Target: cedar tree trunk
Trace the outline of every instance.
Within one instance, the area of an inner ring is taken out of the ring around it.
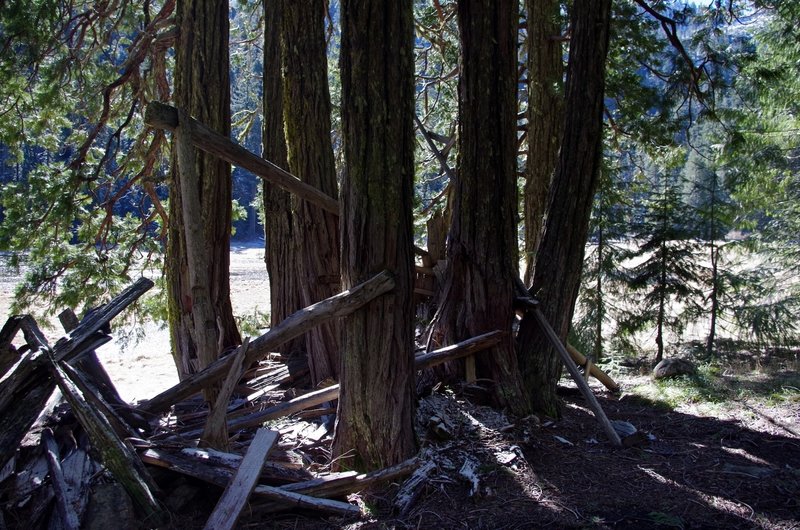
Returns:
[[[605,75],[605,62],[609,43],[610,0],[584,0],[573,4],[571,21],[572,35],[566,85],[564,132],[556,174],[552,184],[547,218],[537,257],[531,294],[541,300],[540,308],[562,341],[566,340],[578,291],[592,203],[600,176]],[[559,415],[556,385],[561,373],[561,360],[537,324],[533,314],[528,314],[522,320],[518,336],[519,360],[526,386],[532,393],[533,409],[551,416]]]
[[[551,181],[557,164],[563,124],[563,53],[561,41],[556,38],[561,34],[560,10],[561,2],[554,0],[526,0],[528,28],[528,51],[527,64],[529,84],[528,98],[528,147],[525,185],[524,190],[524,255],[526,266],[524,276],[524,285],[529,286],[532,279],[536,253],[538,249]]]
[[[416,452],[416,444],[412,424],[414,413],[414,394],[412,278],[413,250],[412,223],[412,190],[414,166],[414,111],[413,16],[411,0],[342,0],[341,5],[341,47],[342,107],[345,166],[341,195],[342,287],[348,289],[386,268],[395,274],[395,289],[355,312],[342,321],[341,388],[333,451],[341,466],[363,470],[380,468],[398,463]]]
[[[518,414],[525,414],[530,408],[520,379],[512,334],[514,283],[518,274],[517,225],[516,150],[517,31],[518,5],[516,0],[459,0],[458,18],[461,47],[459,91],[459,112],[457,176],[452,185],[453,209],[447,249],[448,266],[441,305],[434,326],[434,337],[439,347],[495,330],[507,331],[507,337],[492,352],[477,356],[475,376],[493,381],[493,402]]]
[[[325,32],[326,0],[283,0],[282,29],[284,112],[286,123],[286,136],[290,173],[334,198],[338,196],[335,164],[331,138],[331,106],[329,92]],[[297,285],[303,308],[337,294],[341,290],[340,271],[339,225],[337,216],[299,198],[293,197],[293,234],[299,248],[296,264]],[[306,348],[313,385],[327,378],[338,379],[339,365],[339,320],[333,320],[315,327],[305,335]]]
[[[300,300],[300,294],[297,284],[296,264],[298,244],[293,235],[293,215],[290,193],[264,179],[263,186],[265,242],[265,260],[270,283],[271,327],[276,326],[292,313],[303,307]],[[282,54],[280,42],[283,2],[279,0],[264,0],[265,26],[264,30],[263,127],[262,141],[263,145],[262,156],[288,172],[287,150],[284,129],[282,66]],[[304,339],[298,338],[284,343],[279,349],[282,353],[305,352]]]
[[[166,266],[170,315],[169,319],[174,358],[181,379],[200,370],[218,358],[221,352],[240,343],[240,338],[232,312],[229,283],[229,246],[231,226],[231,176],[229,163],[188,147],[179,130],[176,134],[169,198],[170,222]],[[177,24],[180,34],[175,46],[175,104],[181,111],[227,137],[230,132],[230,106],[228,44],[228,0],[179,0],[177,6]],[[199,210],[188,216],[186,207]]]

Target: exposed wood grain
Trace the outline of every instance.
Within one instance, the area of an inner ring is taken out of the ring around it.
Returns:
[[[234,528],[243,509],[260,475],[262,466],[267,455],[277,441],[279,434],[275,431],[264,429],[258,429],[235,475],[226,488],[211,515],[205,525],[205,530],[228,530]]]
[[[69,493],[69,488],[66,482],[61,466],[58,445],[54,438],[52,430],[47,428],[42,431],[41,440],[47,460],[51,482],[55,495],[56,505],[64,530],[78,530],[80,527],[80,521],[71,501],[71,497]]]

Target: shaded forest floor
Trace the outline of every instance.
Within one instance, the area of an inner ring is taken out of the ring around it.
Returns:
[[[775,369],[713,375],[702,369],[699,375],[659,384],[636,372],[614,376],[624,389],[617,397],[593,385],[609,419],[631,422],[642,434],[637,445],[615,449],[605,440],[601,429],[576,388],[565,381],[560,390],[565,402],[563,418],[555,421],[535,418],[511,419],[494,410],[475,404],[451,391],[422,399],[417,420],[425,459],[436,464],[418,501],[402,516],[391,509],[397,487],[360,499],[370,515],[361,521],[296,514],[241,521],[241,528],[430,528],[451,529],[580,528],[800,528],[800,373],[795,362]],[[438,439],[427,426],[433,414],[446,417],[452,436]],[[470,468],[479,481],[471,482]]]

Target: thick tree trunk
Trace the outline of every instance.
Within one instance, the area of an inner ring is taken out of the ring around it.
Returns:
[[[411,0],[342,0],[341,5],[341,58],[343,134],[345,146],[345,172],[341,191],[342,257],[342,279],[345,290],[385,268],[394,272],[396,283],[394,291],[370,303],[345,319],[342,324],[341,390],[333,453],[342,466],[360,469],[375,469],[399,463],[414,453],[416,446],[412,424],[414,413],[414,392],[412,279],[413,249],[412,226],[412,188],[414,168],[413,95],[413,17]]]
[[[526,176],[524,191],[524,256],[526,265],[523,282],[529,286],[532,279],[536,255],[539,245],[550,186],[558,160],[563,122],[563,52],[561,40],[554,38],[561,34],[561,3],[557,0],[526,0],[528,31],[528,53],[527,64],[529,84],[528,99],[528,146]]]
[[[558,165],[550,194],[548,213],[542,240],[538,251],[533,282],[530,293],[541,301],[541,310],[562,341],[566,340],[578,291],[592,203],[600,175],[605,74],[605,61],[609,42],[610,0],[585,0],[572,5],[572,35],[566,87],[564,130]],[[561,373],[561,361],[536,322],[533,313],[523,317],[518,336],[519,360],[526,387],[531,390],[534,409],[549,415],[559,415],[556,385]]]
[[[290,172],[306,183],[315,187],[334,198],[338,196],[335,165],[331,137],[331,107],[328,83],[325,32],[326,1],[322,0],[283,0],[282,44],[283,54],[284,109]],[[293,233],[299,248],[296,273],[302,306],[308,306],[341,291],[338,217],[304,200],[293,197]],[[331,321],[313,329],[305,337],[312,382],[317,383],[327,378],[338,379],[339,365],[339,321]]]
[[[293,214],[290,193],[265,180],[263,185],[265,244],[265,260],[270,283],[271,327],[278,325],[287,317],[302,307],[297,281],[296,266],[298,243],[293,235]],[[262,141],[263,147],[262,157],[288,172],[287,149],[284,128],[282,65],[282,52],[280,42],[283,2],[279,0],[264,0],[265,21],[263,105],[264,109]],[[305,341],[298,337],[281,345],[278,350],[286,354],[305,350]]]
[[[167,275],[171,334],[174,358],[181,378],[200,370],[215,360],[222,350],[238,345],[240,338],[232,312],[229,294],[229,245],[231,221],[231,182],[229,165],[212,156],[190,148],[174,149],[170,194],[170,224],[167,254]],[[175,47],[175,102],[179,109],[227,137],[230,131],[228,51],[228,2],[219,0],[178,1],[177,19],[180,35]],[[184,206],[198,206],[198,211],[189,218],[185,215]],[[183,167],[176,167],[178,151],[182,151]],[[180,131],[176,131],[175,146],[183,144]]]
[[[508,331],[506,338],[494,348],[493,355],[484,355],[476,360],[476,377],[493,381],[493,398],[496,404],[519,414],[528,413],[529,405],[519,374],[511,329],[514,317],[512,307],[515,279],[518,275],[518,256],[516,236],[517,217],[516,158],[516,100],[517,78],[516,45],[518,12],[516,0],[489,2],[482,0],[459,0],[458,16],[461,44],[457,178],[452,183],[454,200],[451,226],[448,239],[448,265],[443,300],[434,325],[434,336],[438,346],[459,342],[469,337],[495,330]]]

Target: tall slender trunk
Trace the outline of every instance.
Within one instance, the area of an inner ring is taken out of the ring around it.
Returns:
[[[595,326],[594,362],[601,360],[603,351],[603,323],[605,315],[605,306],[603,290],[603,265],[605,242],[603,227],[600,225],[598,239],[598,268],[596,276],[596,284],[597,310]]]
[[[519,414],[529,413],[528,399],[520,380],[512,332],[514,284],[518,273],[518,256],[516,236],[516,88],[517,82],[516,47],[518,4],[516,0],[489,2],[482,0],[459,0],[458,17],[461,46],[459,90],[459,115],[457,177],[452,183],[454,201],[447,248],[448,264],[441,306],[435,318],[434,337],[439,345],[451,344],[488,331],[499,330],[509,332],[505,340],[487,354],[476,359],[476,377],[493,381],[492,392],[494,403]]]
[[[342,287],[348,289],[383,269],[389,269],[395,276],[395,289],[353,313],[342,322],[341,388],[333,450],[333,456],[340,466],[361,469],[375,469],[400,462],[417,451],[411,420],[414,416],[414,398],[412,276],[413,252],[412,207],[414,160],[413,10],[411,0],[341,0],[342,27],[340,65],[342,81],[342,108],[345,167],[341,194]]]
[[[608,49],[611,0],[583,0],[573,4],[571,20],[572,34],[565,95],[565,124],[556,173],[551,188],[547,218],[539,249],[530,293],[539,298],[541,310],[562,341],[566,340],[578,292],[592,204],[600,176],[605,76],[605,62]],[[518,335],[519,360],[526,387],[531,390],[533,409],[550,415],[559,415],[560,407],[555,390],[561,371],[561,360],[531,313],[523,317]]]
[[[289,168],[295,176],[333,197],[338,197],[335,165],[331,137],[331,107],[328,83],[326,46],[324,22],[327,2],[323,0],[283,0],[283,14],[282,29],[284,106]],[[295,197],[293,203],[293,233],[299,247],[296,274],[302,305],[309,306],[341,291],[340,272],[339,225],[337,216],[314,205]],[[315,327],[305,335],[306,347],[312,379],[315,384],[327,378],[339,378],[339,321],[331,321]]]
[[[265,244],[265,260],[270,283],[271,323],[272,328],[302,306],[295,268],[299,245],[293,235],[293,214],[290,193],[264,180],[263,185]],[[282,0],[264,0],[265,25],[264,30],[264,59],[262,156],[283,169],[288,170],[287,151],[284,129],[282,66],[282,54],[280,40],[282,21]],[[305,350],[305,342],[301,337],[283,344],[279,349],[283,354]]]
[[[538,250],[550,186],[556,169],[563,125],[563,78],[564,72],[562,42],[557,37],[561,32],[561,3],[557,0],[526,0],[528,31],[528,45],[527,66],[529,83],[528,96],[528,145],[523,218],[525,230],[524,235],[524,256],[526,264],[524,276],[525,285],[531,285],[536,254]]]
[[[230,299],[229,268],[231,217],[231,177],[228,163],[194,149],[180,139],[180,130],[176,135],[170,191],[170,221],[166,269],[170,315],[169,320],[174,357],[181,379],[200,370],[216,359],[222,351],[241,342],[233,315]],[[180,110],[226,136],[230,133],[230,104],[228,46],[228,4],[226,0],[178,1],[176,13],[180,35],[175,45],[175,103]],[[198,209],[187,219],[185,208],[194,205]],[[178,162],[179,150],[182,160]]]
[[[667,277],[667,252],[668,252],[666,239],[663,238],[660,245],[661,259],[659,279],[659,303],[657,315],[657,332],[656,337],[657,351],[656,362],[660,362],[663,358],[664,348],[663,332],[664,328],[664,322],[666,317]],[[666,225],[663,229],[666,230]]]

